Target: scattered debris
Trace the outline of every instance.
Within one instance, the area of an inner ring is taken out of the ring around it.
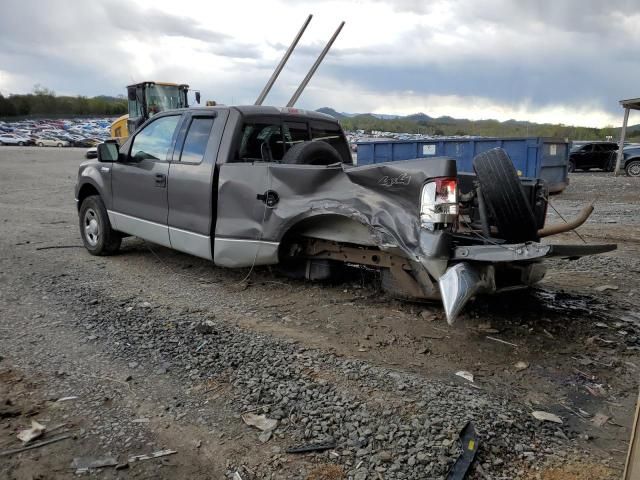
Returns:
[[[196,325],[195,329],[197,333],[204,335],[209,335],[214,334],[216,333],[215,328],[215,323],[210,320],[206,320]]]
[[[53,443],[67,439],[72,437],[72,434],[61,434],[63,435],[39,442],[20,448],[13,449],[2,451],[0,451],[0,457],[7,456],[14,454],[48,445]]]
[[[75,457],[72,462],[70,468],[74,468],[76,474],[86,473],[92,469],[96,469],[106,467],[114,467],[118,465],[117,459],[111,456],[106,456],[102,457]]]
[[[278,425],[278,420],[268,418],[264,415],[257,415],[253,413],[244,413],[241,417],[245,424],[255,427],[263,431],[273,430]]]
[[[258,438],[261,443],[266,443],[271,439],[272,435],[272,430],[266,430],[259,434]]]
[[[466,380],[473,383],[474,381],[474,375],[471,373],[467,371],[459,371],[455,373],[455,375],[465,379]]]
[[[558,416],[554,414],[548,412],[542,411],[534,411],[530,413],[532,414],[532,416],[541,421],[546,421],[560,424],[564,424],[563,423],[562,419]]]
[[[45,431],[46,427],[35,420],[32,420],[30,429],[21,430],[17,435],[18,439],[19,439],[25,444],[35,439],[40,437]]]
[[[608,421],[609,421],[610,417],[602,413],[598,412],[592,417],[591,421],[595,426],[600,427],[604,426]]]
[[[237,471],[236,471],[233,476],[233,480],[243,480],[239,472]]]
[[[318,452],[332,449],[336,447],[336,443],[333,439],[331,441],[319,443],[312,443],[303,445],[293,446],[286,449],[286,453],[297,453]]]
[[[475,459],[478,448],[478,441],[474,427],[472,423],[468,422],[460,433],[459,438],[462,450],[462,452],[452,467],[447,476],[447,480],[463,480],[467,475],[471,466]]]
[[[131,463],[138,461],[143,461],[170,455],[178,453],[176,451],[167,449],[165,450],[161,450],[154,452],[150,454],[144,454],[140,455],[132,456],[128,458],[128,462]]]
[[[594,288],[594,290],[598,291],[599,292],[603,292],[609,290],[619,290],[619,288],[617,285],[605,284],[607,285],[602,285]]]
[[[82,245],[54,245],[52,246],[48,246],[38,247],[35,249],[39,251],[41,250],[56,249],[77,248],[84,248],[84,246]]]
[[[56,400],[57,404],[58,403],[75,400],[79,398],[78,396],[66,396],[68,397],[63,397]]]
[[[420,312],[420,316],[422,319],[423,320],[431,322],[435,320],[436,318],[433,312],[432,312],[428,310],[423,310]]]
[[[514,365],[514,367],[517,371],[521,371],[527,369],[529,366],[528,362],[520,361]]]
[[[503,340],[490,336],[486,336],[487,339],[504,344],[515,347],[518,347],[518,345],[507,341]]]

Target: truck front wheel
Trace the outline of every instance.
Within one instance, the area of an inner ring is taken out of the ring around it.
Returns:
[[[98,195],[88,196],[82,203],[79,213],[79,224],[81,236],[85,247],[90,254],[99,256],[104,255],[110,255],[116,253],[120,247],[122,238],[119,232],[112,229],[104,203]]]

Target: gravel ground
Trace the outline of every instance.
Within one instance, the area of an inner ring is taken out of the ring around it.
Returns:
[[[624,460],[637,391],[640,356],[640,311],[636,297],[640,265],[637,256],[639,181],[596,173],[573,173],[569,189],[551,201],[562,215],[573,215],[584,202],[598,196],[596,214],[580,231],[587,242],[622,240],[618,252],[568,263],[553,261],[553,270],[537,291],[474,300],[455,329],[447,326],[439,304],[417,305],[385,298],[370,277],[338,285],[318,285],[281,278],[267,268],[256,269],[245,283],[246,271],[221,270],[204,261],[128,238],[120,255],[109,258],[90,257],[80,246],[72,188],[81,150],[4,149],[0,149],[0,246],[0,379],[0,451],[20,446],[15,434],[33,419],[59,430],[45,433],[44,440],[68,431],[72,438],[9,457],[0,464],[2,478],[73,478],[72,458],[112,455],[120,466],[101,468],[93,473],[106,478],[213,478],[402,479],[443,478],[461,451],[457,435],[469,420],[478,432],[479,452],[470,478],[619,478]],[[279,423],[267,434],[243,423],[242,413],[263,414]],[[319,453],[287,454],[288,447],[328,441],[333,446]],[[147,461],[129,461],[130,456],[172,449],[175,454]],[[533,410],[558,414],[563,423],[542,422],[532,417]],[[454,374],[463,369],[475,375],[472,383]],[[575,234],[563,234],[554,241],[576,242]]]

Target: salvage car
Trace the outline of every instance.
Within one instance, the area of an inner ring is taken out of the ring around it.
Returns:
[[[573,258],[613,250],[616,245],[548,245],[540,242],[541,237],[573,228],[587,218],[589,208],[573,224],[544,227],[548,192],[542,179],[520,179],[511,161],[501,148],[482,153],[474,159],[475,174],[458,174],[455,160],[446,157],[354,166],[347,140],[337,120],[327,115],[290,108],[259,106],[222,106],[173,110],[154,115],[120,147],[114,140],[98,145],[98,159],[84,161],[79,168],[75,190],[82,241],[92,255],[116,254],[124,236],[131,235],[212,261],[217,266],[238,268],[277,264],[286,273],[316,281],[339,275],[346,264],[379,270],[383,288],[397,297],[413,300],[442,299],[448,321],[452,323],[471,296],[530,286],[545,276],[544,258],[553,257]]]
[[[4,134],[0,135],[0,145],[19,145],[17,146],[31,145],[33,142],[28,138],[22,136],[8,133],[10,134]]]
[[[68,141],[55,138],[51,137],[39,137],[35,140],[35,144],[40,147],[50,146],[59,147],[65,147],[70,145]]]
[[[577,143],[572,146],[569,156],[569,171],[572,172],[579,170],[588,170],[593,168],[597,168],[609,172],[613,171],[615,166],[616,156],[618,148],[618,144],[614,142],[589,142],[587,143]]]

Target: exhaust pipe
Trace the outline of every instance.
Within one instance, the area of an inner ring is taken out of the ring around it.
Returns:
[[[583,224],[587,220],[594,210],[593,202],[583,208],[575,219],[567,223],[561,224],[550,225],[538,230],[538,236],[542,238],[576,229]]]

